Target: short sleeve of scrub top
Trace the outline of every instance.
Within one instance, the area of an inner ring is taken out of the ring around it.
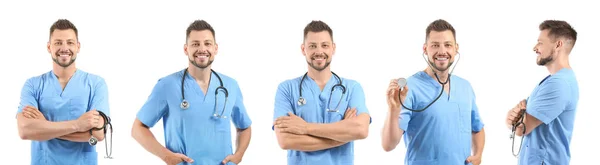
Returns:
[[[291,112],[295,114],[295,112],[293,112],[293,101],[291,101],[292,96],[291,95],[291,83],[286,82],[280,83],[278,86],[275,98],[273,122],[279,117],[286,116],[287,116],[288,112]]]
[[[236,87],[235,86],[236,92],[236,100],[232,113],[232,121],[237,129],[245,129],[249,127],[252,123],[252,122],[246,110],[243,100],[243,96],[240,88],[236,81],[234,84]]]
[[[39,109],[39,107],[37,101],[38,93],[36,92],[35,85],[34,83],[36,78],[29,78],[31,79],[27,79],[23,87],[22,87],[20,99],[20,103],[18,107],[17,113],[18,113],[22,112],[23,108],[25,108],[27,106],[32,106]]]
[[[160,79],[155,85],[150,95],[147,100],[137,114],[137,118],[145,125],[148,127],[152,127],[168,112],[168,108],[166,98],[165,99],[166,94],[164,89],[164,85],[166,80]]]
[[[539,93],[536,95],[537,97],[530,99],[528,101],[527,113],[531,115],[546,124],[548,124],[555,119],[562,113],[565,108],[567,103],[570,101],[569,96],[572,96],[570,92],[570,88],[569,84],[565,81],[560,79],[553,78],[549,78],[542,87],[540,85]]]

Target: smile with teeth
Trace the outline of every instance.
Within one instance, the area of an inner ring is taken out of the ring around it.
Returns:
[[[436,61],[446,61],[450,58],[446,57],[438,57],[434,58]]]
[[[207,54],[203,54],[199,55],[196,55],[193,57],[201,59],[205,59],[209,58],[209,55]]]

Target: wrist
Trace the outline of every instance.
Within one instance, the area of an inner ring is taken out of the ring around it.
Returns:
[[[68,122],[68,125],[70,125],[69,127],[71,132],[81,132],[84,130],[80,130],[81,128],[77,122],[76,120],[72,120]]]
[[[166,161],[170,154],[173,154],[171,151],[165,148],[166,149],[164,149],[160,152],[156,155],[161,159],[161,160]]]
[[[307,123],[305,130],[306,128],[306,134],[310,135],[313,134],[314,130],[315,132],[315,124],[311,123]]]

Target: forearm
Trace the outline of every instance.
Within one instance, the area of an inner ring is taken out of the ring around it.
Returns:
[[[473,151],[474,155],[482,156],[480,155],[482,155],[485,143],[485,132],[483,128],[478,132],[476,134],[475,131],[472,135],[473,147]]]
[[[403,133],[404,131],[399,128],[399,118],[400,112],[398,111],[388,111],[388,115],[385,121],[384,126],[382,132],[382,146],[386,152],[392,151],[397,145],[400,141]]]
[[[308,123],[307,130],[308,134],[315,136],[322,137],[342,142],[347,142],[360,139],[365,139],[368,135],[368,128],[369,116],[366,114],[361,114],[353,118],[347,119],[338,122],[325,124],[319,123]]]
[[[88,142],[91,137],[89,131],[85,131],[87,132],[77,132],[58,137],[60,139],[76,142]],[[103,141],[104,139],[104,134],[103,130],[94,130],[96,131],[92,131],[93,136],[99,141]]]
[[[243,157],[244,154],[249,145],[251,138],[251,127],[249,127],[243,130],[239,129],[238,129],[237,133],[236,144],[236,150],[235,154],[238,155],[240,155],[240,157]]]
[[[158,142],[155,137],[149,129],[149,128],[143,125],[137,118],[132,129],[132,135],[135,140],[147,151],[160,158],[164,160],[165,156],[170,153],[172,153],[172,152]]]
[[[277,137],[280,147],[285,150],[293,150],[309,152],[312,151],[317,151],[331,148],[343,145],[346,142],[341,142],[330,139],[308,135],[301,135],[293,134],[289,133],[277,132]],[[276,131],[278,131],[277,129],[276,127]]]
[[[17,117],[18,127],[19,134],[22,139],[27,140],[45,141],[76,132],[78,130],[77,125],[74,121],[52,122],[44,120],[34,119],[29,119],[22,115],[24,114],[19,113]]]

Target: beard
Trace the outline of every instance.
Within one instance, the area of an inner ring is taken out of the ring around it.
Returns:
[[[549,63],[553,61],[554,59],[553,60],[554,55],[554,51],[547,57],[542,57],[538,60],[537,61],[537,65],[542,66],[544,66]]]
[[[54,55],[55,56],[52,56],[53,61],[58,65],[64,68],[68,67],[74,63],[76,59],[76,58],[73,57],[74,53],[72,52],[74,51],[68,50],[64,51],[56,51]],[[58,59],[60,56],[60,54],[69,54],[70,60],[66,61],[67,62],[62,62]]]
[[[330,58],[329,57],[327,54],[323,53],[322,55],[318,55],[312,54],[311,60],[306,63],[314,69],[320,72],[321,71],[322,71],[330,65],[331,61],[326,61]],[[313,61],[318,57],[323,57],[325,61],[325,63],[322,67],[317,64],[316,65]]]
[[[205,64],[200,64],[196,62],[194,58],[196,57],[192,57],[192,59],[189,59],[189,62],[198,68],[203,69],[207,68],[209,66],[213,63],[214,59],[212,60],[209,58],[213,56],[212,55],[209,51],[207,54],[208,54],[208,62]],[[199,54],[197,50],[194,54],[194,56],[196,56],[200,55],[200,52]]]

